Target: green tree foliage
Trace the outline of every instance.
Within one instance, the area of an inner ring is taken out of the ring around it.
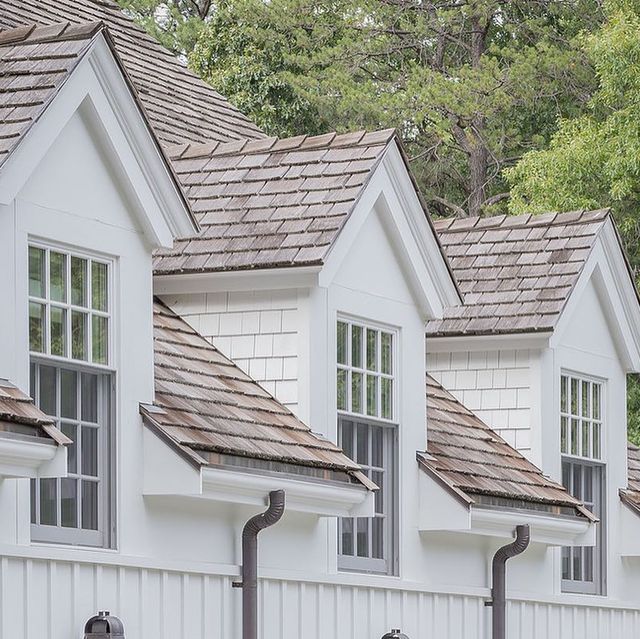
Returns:
[[[191,66],[271,134],[313,133],[333,129],[396,127],[401,131],[413,161],[415,175],[436,212],[449,215],[481,214],[504,208],[508,194],[502,171],[526,151],[547,143],[559,115],[573,116],[589,94],[590,73],[573,40],[581,30],[599,22],[598,0],[549,1],[519,0],[305,0],[221,0],[213,11],[190,59]]]

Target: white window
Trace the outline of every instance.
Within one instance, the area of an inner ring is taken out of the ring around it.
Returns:
[[[32,540],[107,547],[113,543],[112,473],[113,459],[112,427],[113,374],[110,369],[111,299],[110,291],[111,269],[109,262],[41,246],[29,246],[29,327],[31,395],[38,406],[56,420],[56,424],[74,443],[68,447],[68,477],[35,480],[31,481]]]
[[[560,444],[562,456],[562,476],[563,484],[571,494],[579,500],[600,519],[596,535],[596,545],[592,547],[566,547],[562,549],[562,586],[564,591],[591,594],[604,594],[604,582],[606,549],[604,535],[605,505],[605,465],[602,461],[603,455],[603,410],[602,406],[603,386],[600,382],[572,375],[562,374],[561,379],[560,406],[561,422]]]
[[[395,421],[395,336],[391,332],[353,322],[337,321],[337,383],[338,441],[346,454],[360,464],[364,473],[379,487],[375,499],[375,517],[342,518],[339,523],[339,565],[340,569],[393,574],[397,573],[397,425]]]

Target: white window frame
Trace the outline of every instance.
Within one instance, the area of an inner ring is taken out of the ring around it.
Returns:
[[[57,525],[39,524],[40,500],[31,505],[31,542],[103,548],[115,548],[116,538],[116,489],[115,485],[116,469],[115,405],[116,391],[116,370],[114,366],[114,345],[116,340],[114,283],[116,271],[114,260],[105,256],[29,238],[27,245],[27,285],[28,304],[34,302],[43,305],[45,311],[43,352],[29,350],[30,365],[55,367],[58,381],[56,392],[56,414],[53,415],[59,428],[61,421],[81,421],[79,415],[77,420],[65,420],[60,417],[60,370],[74,371],[79,375],[83,372],[98,375],[98,495],[98,530],[83,529],[79,518],[77,528],[62,527],[60,515],[61,506],[60,479],[55,479],[57,486]],[[65,303],[50,299],[50,251],[67,255],[66,287],[67,294]],[[53,305],[67,310],[66,352],[64,356],[50,354],[50,309]],[[71,302],[71,256],[87,260],[87,307],[76,307]],[[78,310],[88,314],[86,340],[87,360],[73,359],[71,343],[71,310]],[[106,311],[92,309],[91,294],[91,261],[107,266],[107,306]],[[29,284],[30,271],[28,261],[31,247],[45,251],[45,288],[43,297],[30,295]],[[108,333],[105,364],[93,362],[92,315],[107,317]],[[39,390],[37,382],[31,391],[34,402],[39,403]],[[32,480],[32,493],[38,493],[33,484],[36,480]],[[72,476],[76,477],[81,474],[79,469]]]
[[[338,432],[338,443],[342,446],[342,424],[346,421],[353,422],[353,450],[352,457],[357,463],[357,452],[355,446],[357,426],[368,429],[369,447],[369,456],[371,456],[371,427],[381,427],[383,434],[383,468],[375,468],[369,463],[363,465],[363,470],[370,478],[374,472],[384,471],[384,486],[376,501],[382,499],[385,505],[383,531],[383,558],[372,557],[372,523],[368,524],[368,556],[357,556],[357,542],[356,531],[359,518],[341,518],[338,522],[338,570],[389,575],[397,575],[399,568],[399,499],[398,480],[399,452],[398,402],[398,330],[390,327],[338,314],[334,324],[336,349],[335,373],[336,405]],[[378,331],[376,372],[367,369],[366,354],[367,329]],[[362,413],[351,411],[352,401],[351,375],[353,371],[362,374]],[[352,328],[355,324],[363,330],[362,349],[362,367],[352,366]],[[338,323],[347,324],[347,361],[343,364],[337,362]],[[381,367],[382,354],[381,341],[383,332],[391,335],[391,373],[382,373]],[[367,374],[377,378],[376,415],[367,415]],[[343,520],[351,520],[353,528],[353,555],[342,555],[342,532]],[[391,417],[382,417],[382,378],[391,380]],[[346,409],[338,409],[338,370],[346,371]],[[361,518],[372,520],[376,518]]]
[[[596,530],[596,544],[592,547],[565,547],[561,549],[561,592],[575,594],[604,595],[606,591],[606,556],[607,552],[606,535],[607,490],[606,445],[606,380],[565,369],[560,371],[560,427],[559,438],[563,485],[579,499],[585,500],[585,505],[597,515],[599,519]],[[580,557],[580,561],[583,567],[588,553],[592,567],[592,580],[578,578],[565,578],[562,564],[569,562],[569,572],[573,574],[573,563],[576,555]],[[599,415],[594,415],[593,402],[593,386],[599,387]],[[589,490],[592,499],[585,499],[584,491],[585,473],[589,472],[591,479]],[[577,411],[572,411],[572,380],[577,383]],[[564,379],[567,380],[567,394],[566,407],[562,405],[562,388]],[[583,384],[587,384],[589,394],[586,411],[583,406],[584,388]],[[579,489],[573,485],[576,479],[575,470],[577,466],[582,484]],[[577,432],[579,440],[574,444],[574,436]],[[594,447],[596,433],[598,438],[598,446]],[[573,422],[577,422],[574,430]]]

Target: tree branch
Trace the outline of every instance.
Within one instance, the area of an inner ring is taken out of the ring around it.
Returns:
[[[433,201],[447,208],[452,211],[456,217],[466,218],[468,215],[466,211],[461,207],[438,196],[434,195],[430,196],[430,198]]]

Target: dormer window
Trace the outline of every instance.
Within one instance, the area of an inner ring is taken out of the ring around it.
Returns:
[[[569,492],[600,518],[597,530],[595,547],[566,547],[562,549],[562,587],[564,591],[591,594],[604,594],[605,542],[604,535],[605,499],[605,465],[603,461],[603,386],[602,382],[575,375],[562,374],[560,393],[560,446],[562,457],[562,482]]]
[[[337,322],[337,367],[336,378],[338,421],[338,440],[345,453],[360,465],[363,471],[379,488],[375,498],[375,517],[342,518],[339,523],[339,568],[346,570],[397,574],[397,416],[394,397],[397,383],[396,372],[395,333],[361,323],[341,320]]]
[[[111,369],[111,264],[107,261],[44,246],[30,245],[29,250],[29,332],[31,395],[40,408],[55,419],[57,425],[73,442],[68,451],[68,477],[35,480],[31,481],[32,540],[92,546],[110,546],[112,542],[111,474],[112,464],[112,427],[113,373]]]

